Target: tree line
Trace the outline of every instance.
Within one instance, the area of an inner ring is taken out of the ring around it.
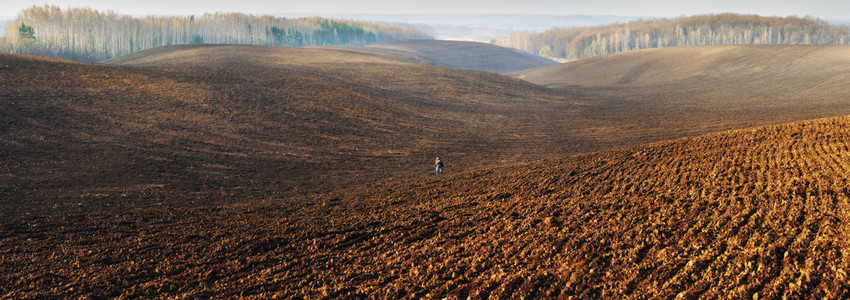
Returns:
[[[754,15],[724,14],[713,14],[672,19],[658,19],[634,21],[629,23],[577,28],[554,28],[541,33],[517,32],[490,40],[494,44],[517,49],[547,57],[575,60],[640,49],[682,46],[789,44],[845,45],[850,43],[850,31],[846,25],[835,25],[810,17],[765,17]]]
[[[5,37],[0,43],[0,51],[5,52],[31,54],[86,61],[100,61],[159,46],[187,44],[244,44],[278,46],[342,45],[364,45],[386,40],[432,38],[426,34],[412,29],[383,23],[319,18],[287,18],[249,15],[240,13],[207,13],[201,16],[158,16],[136,17],[118,14],[112,11],[102,12],[86,8],[71,8],[63,10],[55,6],[35,6],[21,12],[6,28]]]

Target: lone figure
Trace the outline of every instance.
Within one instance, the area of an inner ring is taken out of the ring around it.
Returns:
[[[436,175],[438,175],[442,174],[443,163],[440,159],[439,157],[436,157],[435,163],[436,167]]]

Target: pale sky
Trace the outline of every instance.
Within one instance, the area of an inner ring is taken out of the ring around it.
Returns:
[[[208,12],[239,12],[253,14],[289,14],[293,13],[338,14],[521,14],[570,15],[575,14],[662,17],[675,17],[701,14],[730,12],[768,16],[811,16],[823,19],[850,19],[850,1],[844,0],[680,0],[526,0],[420,0],[416,1],[400,0],[204,0],[160,0],[0,0],[0,16],[15,16],[20,10],[36,5],[52,4],[64,9],[68,7],[87,7],[103,11],[112,10],[120,14],[137,15],[178,15],[201,14]]]

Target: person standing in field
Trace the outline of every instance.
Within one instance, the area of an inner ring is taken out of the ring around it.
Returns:
[[[436,157],[435,163],[436,167],[436,175],[438,175],[442,174],[443,163],[439,157]]]

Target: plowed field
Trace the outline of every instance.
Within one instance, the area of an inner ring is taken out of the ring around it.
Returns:
[[[102,197],[100,205],[81,204],[45,210],[62,210],[62,218],[46,213],[4,212],[2,260],[2,295],[13,298],[55,295],[144,297],[163,296],[357,297],[512,298],[524,297],[641,298],[651,297],[776,298],[787,296],[844,298],[850,296],[848,239],[850,152],[850,118],[842,117],[730,132],[576,156],[558,160],[452,175],[373,185],[312,197],[206,206],[165,204],[155,192]],[[122,197],[149,199],[146,207],[124,208]]]
[[[783,100],[754,102],[733,114],[738,97],[712,98],[714,102],[694,102],[678,110],[665,85],[649,86],[659,98],[620,98],[629,90],[609,87],[549,89],[493,73],[438,68],[361,49],[208,46],[163,48],[104,64],[88,64],[0,54],[0,298],[347,298],[570,298],[850,298],[849,226],[850,117],[818,119],[682,138],[720,128],[813,116],[834,116],[850,109],[830,93],[815,94],[803,104],[793,101],[793,90],[776,90]],[[445,157],[447,176],[429,175],[435,153]],[[739,89],[758,88],[773,76],[741,82]],[[820,82],[835,92],[844,78]],[[810,79],[824,76],[813,69]]]

